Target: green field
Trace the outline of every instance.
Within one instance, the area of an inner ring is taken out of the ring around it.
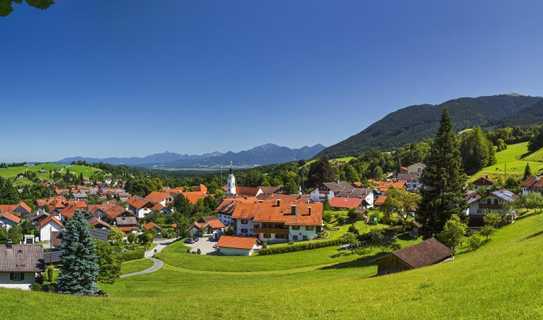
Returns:
[[[373,277],[377,268],[364,259],[333,268],[301,270],[297,267],[307,265],[289,257],[298,253],[259,257],[226,257],[193,257],[190,265],[184,264],[187,260],[179,254],[180,245],[167,249],[167,259],[178,266],[168,266],[156,273],[124,279],[112,285],[103,286],[109,296],[102,298],[90,298],[5,290],[0,290],[3,319],[29,319],[38,317],[50,319],[323,319],[543,319],[543,273],[540,268],[543,263],[543,215],[538,215],[523,219],[498,231],[489,243],[477,251],[460,255],[452,262],[384,277]],[[236,273],[235,270],[247,270],[251,264],[260,269],[265,261],[282,271],[244,272]],[[216,265],[227,265],[219,268],[232,272],[194,271],[211,269],[209,259],[216,259]],[[242,268],[233,265],[246,264]]]
[[[122,263],[121,268],[121,274],[125,274],[142,271],[149,268],[153,265],[152,261],[148,259],[136,259],[138,260],[133,260],[125,262]]]
[[[67,165],[55,163],[44,163],[42,164],[37,164],[33,166],[20,166],[4,168],[0,168],[0,177],[9,178],[14,178],[18,175],[27,172],[27,171],[34,172],[38,175],[39,178],[44,180],[49,178],[49,172],[57,170],[68,170],[78,175],[82,173],[85,178],[91,177],[93,173],[101,170],[99,169],[87,166],[75,165]]]
[[[526,164],[529,163],[533,174],[535,174],[543,170],[543,149],[528,155],[528,142],[510,145],[509,144],[506,150],[496,153],[496,164],[492,166],[483,169],[473,176],[471,180],[475,180],[479,177],[487,175],[495,178],[498,177],[502,177],[511,176],[522,177]]]

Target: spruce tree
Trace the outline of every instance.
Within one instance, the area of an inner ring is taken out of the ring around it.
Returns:
[[[524,174],[523,178],[524,180],[531,176],[532,176],[531,168],[530,167],[529,163],[527,163],[525,167]]]
[[[95,243],[90,234],[89,229],[89,225],[82,213],[76,213],[74,217],[66,223],[61,246],[63,253],[61,270],[58,282],[58,292],[80,295],[93,295],[97,294],[98,290],[96,283],[99,272],[98,260]]]
[[[426,167],[422,175],[421,180],[423,187],[421,192],[422,196],[422,200],[417,215],[417,220],[423,224],[426,236],[430,236],[435,235],[442,231],[445,224],[453,215],[460,215],[466,206],[464,195],[464,188],[466,181],[466,177],[463,171],[462,162],[458,141],[450,120],[448,112],[445,108],[442,115],[440,127],[431,147],[429,154],[425,161]]]

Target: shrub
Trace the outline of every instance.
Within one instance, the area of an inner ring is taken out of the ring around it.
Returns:
[[[483,236],[488,240],[488,239],[493,232],[494,234],[495,228],[493,226],[487,225],[482,228],[481,227],[480,234]]]
[[[465,235],[467,229],[466,225],[462,223],[459,217],[454,214],[446,223],[444,227],[443,231],[438,234],[438,239],[450,248],[454,252],[456,248],[462,241]]]
[[[127,261],[140,259],[144,258],[145,254],[145,249],[142,247],[139,247],[123,252],[120,257],[122,261]]]
[[[258,255],[266,255],[279,254],[307,250],[339,245],[347,243],[345,239],[337,239],[333,240],[315,242],[311,242],[296,244],[291,245],[282,247],[272,247],[260,250]]]
[[[503,217],[500,213],[494,212],[493,212],[486,214],[484,217],[484,221],[485,225],[489,225],[495,228],[499,228],[502,224],[503,226]]]
[[[479,234],[475,234],[470,237],[469,238],[469,246],[472,251],[476,250],[482,246],[484,242],[482,238]]]

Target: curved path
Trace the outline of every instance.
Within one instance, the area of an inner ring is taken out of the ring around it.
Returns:
[[[124,278],[153,273],[158,271],[164,267],[164,262],[153,257],[160,252],[169,245],[178,239],[167,239],[165,240],[158,240],[154,241],[154,248],[150,249],[145,252],[145,258],[151,260],[154,265],[149,268],[141,271],[125,274],[120,276],[120,278]]]

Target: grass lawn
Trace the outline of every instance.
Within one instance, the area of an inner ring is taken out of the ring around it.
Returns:
[[[337,263],[342,263],[356,260],[360,256],[337,250],[337,246],[274,255],[264,256],[239,257],[233,256],[203,256],[192,254],[186,252],[187,247],[181,242],[176,242],[160,253],[157,257],[170,266],[197,271],[234,272],[250,272],[275,271],[304,268]]]
[[[543,149],[527,156],[528,150],[528,142],[509,145],[507,149],[496,153],[496,164],[492,166],[484,168],[473,176],[472,176],[471,181],[472,181],[482,176],[487,175],[492,177],[505,176],[505,174],[520,177],[523,175],[526,164],[529,163],[532,171],[535,174],[543,170]]]
[[[87,178],[91,176],[95,171],[100,171],[100,169],[90,167],[86,166],[76,165],[69,165],[54,163],[44,163],[28,167],[24,166],[11,167],[5,168],[0,168],[0,177],[8,178],[12,178],[17,176],[17,175],[28,171],[37,173],[40,179],[49,179],[49,171],[54,170],[62,170],[60,169],[68,170],[79,175],[81,172]]]
[[[122,263],[121,268],[121,274],[125,274],[142,271],[149,268],[153,265],[152,261],[148,259],[136,259],[138,260],[133,260],[125,262]]]
[[[327,269],[277,273],[270,272],[230,274],[207,272],[191,272],[167,265],[163,270],[153,274],[124,279],[112,285],[103,286],[109,296],[101,298],[90,298],[16,291],[4,289],[0,291],[3,319],[32,319],[37,317],[56,320],[75,319],[263,319],[543,319],[543,273],[541,269],[543,262],[543,215],[535,215],[521,220],[496,232],[491,241],[477,251],[460,255],[452,262],[382,277],[372,277],[377,269],[366,258]],[[279,268],[281,263],[275,259],[290,260],[286,255],[243,258],[257,266],[266,263],[258,258],[266,258],[268,263]],[[201,268],[196,260],[190,261],[195,268],[206,269],[210,262],[205,257],[192,257],[199,258]],[[172,263],[185,263],[184,258],[176,259],[179,255],[173,246],[168,252]],[[240,258],[223,260],[224,264],[246,264]],[[207,257],[218,261],[222,257]],[[239,269],[233,266],[223,268]]]

